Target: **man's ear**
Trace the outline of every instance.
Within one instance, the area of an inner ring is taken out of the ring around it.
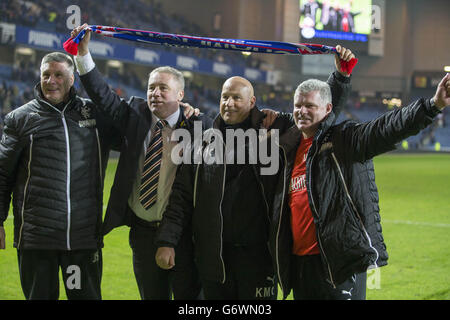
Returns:
[[[251,106],[252,109],[255,105],[256,103],[256,97],[254,96],[252,96],[250,100]]]
[[[184,96],[184,90],[180,90],[178,93],[178,100],[179,102],[183,100]]]
[[[328,103],[326,107],[326,113],[327,115],[332,111],[332,107],[333,108],[331,103]]]

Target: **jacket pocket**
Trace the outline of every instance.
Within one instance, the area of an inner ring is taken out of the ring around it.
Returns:
[[[364,226],[357,208],[350,193],[338,160],[332,151],[331,155],[336,169],[335,192],[331,207],[326,214],[326,219],[323,224],[322,237],[323,245],[329,256],[329,262],[337,283],[346,279],[356,273],[364,271],[371,265],[375,265],[378,258],[378,251],[372,246],[372,241]]]
[[[322,232],[323,246],[327,248],[327,252],[336,252],[335,256],[360,255],[362,248],[368,247],[368,242],[360,223],[346,200],[341,198],[343,200],[341,204],[341,209],[333,213],[329,212],[323,227]]]
[[[328,215],[326,224],[321,231],[321,236],[323,249],[327,252],[327,259],[336,284],[340,284],[354,274],[366,271],[376,258],[375,252],[372,248],[359,221],[346,200],[342,201],[342,209],[338,211],[332,216]]]

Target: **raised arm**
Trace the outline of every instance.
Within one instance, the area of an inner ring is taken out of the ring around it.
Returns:
[[[74,57],[75,63],[82,83],[91,100],[109,116],[114,123],[115,127],[124,128],[124,125],[128,118],[131,100],[128,102],[121,98],[115,91],[110,88],[97,68],[93,60],[89,51],[89,44],[91,35],[91,31],[87,31],[85,36],[79,44],[78,51],[78,55]],[[71,36],[74,37],[84,29],[88,25],[85,24],[76,28],[72,31]]]
[[[351,75],[342,70],[340,60],[349,61],[355,57],[354,53],[349,49],[337,45],[336,48],[338,54],[335,55],[335,63],[336,71],[332,72],[327,81],[330,87],[332,95],[332,103],[333,107],[332,111],[335,115],[336,119],[344,108],[347,102],[348,97],[351,91]]]
[[[348,61],[355,57],[354,53],[349,49],[337,45],[336,48],[338,54],[335,55],[335,62],[336,70],[330,74],[327,82],[330,86],[332,97],[333,112],[337,118],[344,108],[351,90],[351,75],[342,70],[340,62],[341,60]],[[276,112],[269,109],[264,109],[262,110],[267,116],[263,123],[266,128],[273,127],[281,130],[281,134],[288,128],[295,125],[292,113]]]
[[[346,154],[355,160],[364,161],[382,153],[395,149],[395,144],[400,142],[410,136],[415,135],[430,124],[431,124],[435,116],[439,114],[443,108],[450,105],[450,76],[448,73],[440,82],[433,98],[429,99],[422,98],[405,107],[395,109],[369,122],[363,124],[351,125],[343,128],[344,132],[343,138],[348,148]]]

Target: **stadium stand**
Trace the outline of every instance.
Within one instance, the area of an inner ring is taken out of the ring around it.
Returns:
[[[161,3],[136,0],[127,1],[117,0],[109,2],[107,6],[100,2],[81,0],[76,3],[84,9],[81,21],[91,24],[98,24],[164,32],[180,34],[214,36],[205,32],[196,24],[187,20],[180,15],[175,14],[167,15],[161,8]],[[11,0],[13,1],[2,1],[0,5],[0,21],[22,25],[39,30],[67,33],[66,21],[67,16],[54,9],[60,7],[69,7],[73,2],[69,0],[58,1],[54,0],[46,1],[41,0],[33,1]],[[194,50],[187,50],[187,54],[221,62],[258,68],[261,62],[253,56],[243,59],[238,55],[228,52],[217,52],[210,50]],[[126,6],[127,10],[123,10]]]

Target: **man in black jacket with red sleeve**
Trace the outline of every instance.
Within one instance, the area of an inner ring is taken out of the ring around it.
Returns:
[[[230,299],[272,300],[277,298],[277,282],[268,245],[270,227],[273,220],[270,213],[272,193],[276,175],[265,175],[261,173],[265,162],[259,156],[253,164],[249,159],[256,153],[255,145],[246,140],[239,144],[234,144],[233,135],[238,132],[250,133],[263,127],[264,113],[257,109],[252,84],[242,77],[231,77],[223,83],[220,101],[220,112],[214,122],[213,128],[218,132],[214,140],[206,138],[202,154],[215,159],[198,163],[182,165],[174,183],[171,196],[156,239],[159,247],[156,258],[161,268],[170,269],[179,263],[176,247],[185,228],[192,225],[195,255],[206,299]],[[350,78],[338,71],[329,77],[337,112],[345,101],[350,89]],[[289,123],[289,118],[282,117],[273,123],[272,128],[284,130],[283,118]],[[351,57],[351,51],[344,49],[341,53],[348,61]],[[239,162],[236,156],[241,150],[247,161]],[[225,161],[214,157],[224,149]],[[278,159],[278,154],[275,150],[271,155]],[[231,144],[237,147],[226,151]],[[339,57],[335,64],[339,68]]]

